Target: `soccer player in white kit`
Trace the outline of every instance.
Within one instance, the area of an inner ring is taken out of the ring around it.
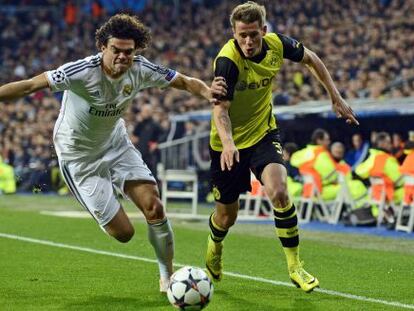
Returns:
[[[73,62],[67,63],[54,70],[48,71],[30,79],[6,84],[0,87],[0,101],[15,99],[48,87],[53,91],[64,91],[60,113],[54,129],[54,143],[63,176],[72,193],[80,203],[106,232],[121,242],[127,242],[134,236],[134,228],[117,198],[117,192],[121,193],[132,200],[143,213],[148,224],[148,237],[155,251],[159,263],[160,279],[160,292],[166,292],[169,278],[173,272],[172,262],[174,253],[173,231],[162,206],[154,177],[143,161],[140,153],[133,145],[128,136],[122,115],[131,101],[140,90],[151,87],[171,87],[182,89],[215,103],[213,96],[224,96],[226,91],[222,84],[214,82],[211,88],[198,79],[188,77],[173,70],[156,65],[135,53],[146,47],[150,39],[149,30],[134,16],[119,14],[112,17],[96,31],[96,44],[101,53]]]

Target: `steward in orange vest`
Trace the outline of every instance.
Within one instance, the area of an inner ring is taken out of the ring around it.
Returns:
[[[389,202],[394,202],[398,204],[401,200],[403,195],[402,182],[399,163],[395,157],[391,155],[391,150],[392,148],[390,135],[384,132],[378,133],[378,135],[375,144],[376,148],[370,148],[368,158],[362,163],[356,167],[356,174],[365,179],[371,177],[382,178],[385,184],[386,198]],[[372,194],[376,197],[376,192]]]
[[[409,177],[414,178],[414,142],[411,142],[411,141],[406,144],[405,149],[406,147],[405,151],[406,157],[400,168],[400,170],[401,174]],[[404,204],[410,204],[414,199],[414,184],[405,182],[404,187]]]

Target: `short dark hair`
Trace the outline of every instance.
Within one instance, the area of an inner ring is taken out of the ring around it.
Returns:
[[[318,129],[314,130],[311,136],[311,143],[314,145],[316,145],[318,140],[324,139],[324,136],[328,134],[329,133],[325,130],[320,128],[316,128]]]
[[[258,21],[260,27],[263,27],[266,21],[266,10],[264,6],[256,3],[252,1],[247,2],[239,5],[234,8],[230,16],[230,22],[233,28],[235,28],[235,24],[238,20],[246,24],[254,23],[254,22]]]
[[[390,138],[390,137],[389,133],[382,131],[383,132],[379,132],[376,137],[374,144],[375,144],[375,147],[379,148],[379,145],[383,142],[388,138]]]
[[[110,38],[126,39],[130,39],[134,41],[136,49],[142,49],[146,48],[151,40],[151,36],[150,31],[146,26],[141,23],[137,16],[130,15],[124,13],[120,14],[117,14],[113,16],[96,31],[95,35],[96,45],[99,50],[102,46],[106,46],[107,43]]]

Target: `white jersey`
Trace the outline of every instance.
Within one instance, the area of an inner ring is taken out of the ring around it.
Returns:
[[[54,129],[54,141],[57,153],[60,159],[71,160],[98,155],[103,151],[114,145],[114,139],[126,135],[126,131],[123,119],[121,117],[128,105],[140,90],[151,87],[163,88],[169,85],[177,75],[176,71],[153,64],[141,56],[136,56],[130,69],[118,79],[114,80],[105,75],[101,67],[102,53],[62,65],[58,69],[45,72],[52,92],[64,91],[60,113]]]

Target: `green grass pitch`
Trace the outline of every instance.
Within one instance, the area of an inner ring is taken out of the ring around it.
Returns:
[[[142,218],[133,218],[136,234],[131,243],[121,244],[104,234],[91,218],[68,218],[45,215],[40,211],[72,210],[82,210],[79,204],[71,197],[34,196],[0,196],[0,310],[173,310],[166,297],[158,292],[157,266],[154,262],[154,255],[146,236],[146,225]],[[319,278],[322,290],[307,294],[290,286],[283,253],[271,225],[235,224],[225,242],[224,267],[227,273],[221,282],[215,285],[215,295],[206,310],[256,310],[401,310],[414,309],[414,240],[383,238],[361,235],[301,231],[301,254],[307,270]],[[203,267],[208,227],[207,221],[195,222],[172,219],[176,241],[176,251],[175,262]],[[127,212],[135,212],[134,208],[127,204]]]

